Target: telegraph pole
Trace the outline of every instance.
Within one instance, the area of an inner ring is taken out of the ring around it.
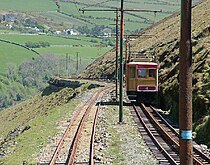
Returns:
[[[124,14],[123,9],[124,5],[122,4],[124,4],[123,0],[121,0],[121,11],[120,26],[120,72],[119,81],[120,85],[119,89],[120,88],[119,92],[120,96],[119,97],[119,122],[121,123],[123,120],[123,45],[124,29]]]
[[[128,36],[126,36],[125,43],[125,63],[127,63],[128,55]]]
[[[71,73],[70,72],[71,72],[70,68],[71,64],[71,58],[69,54],[69,60],[68,58],[69,63],[69,77]]]
[[[79,66],[79,53],[78,51],[76,55],[77,57],[76,70],[76,72],[78,72]]]
[[[180,145],[180,165],[192,165],[193,163],[192,152],[192,54],[191,33],[191,16],[192,0],[182,0],[181,3],[181,18],[180,49],[180,53],[179,68],[180,72],[179,79],[180,83],[179,92],[179,123],[180,137],[179,141]]]
[[[69,70],[68,57],[68,53],[66,53],[66,70],[67,78],[69,75]]]
[[[118,98],[118,15],[119,17],[118,12],[116,9],[116,60],[115,65],[116,63],[115,72],[116,86],[116,101]]]

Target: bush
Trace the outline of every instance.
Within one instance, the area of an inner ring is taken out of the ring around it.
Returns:
[[[25,46],[31,48],[37,48],[44,47],[48,47],[51,45],[47,42],[41,41],[37,42],[33,42],[29,41],[25,43]]]

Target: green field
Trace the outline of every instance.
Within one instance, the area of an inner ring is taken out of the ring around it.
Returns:
[[[67,16],[56,12],[57,8],[54,0],[0,0],[0,10],[10,10],[32,14],[35,16],[42,16],[52,20],[57,23],[62,22],[67,25],[71,27],[75,27],[88,25],[90,27],[94,26],[80,19],[81,18],[96,24],[99,25],[103,25],[111,27],[110,23],[113,24],[115,16],[114,10],[113,12],[97,12],[87,11],[83,14],[78,9],[110,9],[110,8],[114,9],[120,7],[120,1],[113,0],[109,1],[99,0],[98,1],[92,0],[87,1],[85,0],[69,1],[63,2],[65,1],[58,1],[60,6],[60,10],[70,15],[71,16]],[[125,29],[134,31],[138,29],[146,27],[144,22],[143,24],[134,21],[143,21],[146,19],[152,22],[156,22],[162,19],[172,13],[176,11],[180,10],[180,1],[174,0],[141,0],[142,1],[136,0],[124,1],[124,9],[134,9],[151,10],[149,11],[156,10],[162,10],[162,13],[157,13],[156,16],[152,13],[148,12],[125,12]],[[192,0],[195,2],[198,0]],[[147,24],[148,27],[151,24]]]
[[[63,46],[57,46],[53,47],[42,48],[34,49],[36,50],[42,54],[47,54],[62,55],[66,55],[67,52],[70,56],[74,56],[78,52],[80,56],[85,58],[86,59],[96,58],[100,56],[106,52],[107,51],[111,49],[111,47],[93,47],[87,46],[79,47]]]
[[[95,38],[80,36],[82,37],[72,37],[70,38],[72,39],[53,36],[41,35],[16,34],[0,34],[0,38],[7,41],[14,42],[20,44],[25,45],[25,43],[30,41],[33,42],[37,42],[42,41],[49,42],[50,46],[51,47],[39,48],[34,48],[34,51],[35,50],[41,54],[45,54],[63,56],[65,57],[67,53],[71,58],[72,56],[72,60],[76,60],[76,54],[78,53],[82,61],[83,68],[89,64],[96,58],[102,55],[106,52],[112,48],[110,47],[100,47],[100,42],[102,42],[102,38]],[[31,59],[33,57],[37,57],[38,55],[31,51],[22,47],[15,45],[2,42],[0,42],[0,72],[4,72],[6,67],[9,65],[14,64],[18,65],[22,63],[23,61],[27,59]],[[93,40],[96,42],[91,42],[91,40]]]
[[[0,3],[0,10],[9,10],[25,12],[35,12],[50,11],[55,10],[56,7],[52,0],[48,0],[1,0]]]
[[[50,45],[79,45],[77,44],[84,45],[93,45],[96,43],[91,42],[92,39],[97,40],[95,41],[99,42],[103,39],[87,37],[79,36],[71,36],[71,38],[64,38],[57,36],[40,35],[20,34],[0,34],[0,38],[6,40],[16,42],[24,45],[25,43],[29,41],[34,42],[44,41],[45,42],[49,42]]]
[[[25,60],[30,59],[33,57],[37,57],[38,56],[34,53],[28,50],[18,46],[13,45],[6,43],[4,43],[0,42],[0,72],[4,72],[7,66],[13,64],[19,65],[20,64]]]
[[[55,1],[51,0],[1,0],[0,3],[0,10],[12,10],[22,12],[26,12],[35,16],[40,16],[45,17],[51,20],[56,23],[63,22],[66,26],[70,26],[70,28],[88,25],[89,27],[93,27],[93,25],[89,23],[93,23],[96,25],[103,25],[114,28],[110,24],[114,24],[115,15],[114,11],[112,12],[90,12],[88,11],[83,14],[77,10],[80,9],[105,9],[110,8],[114,9],[120,7],[120,1],[106,1],[106,3],[102,0],[98,0],[97,2],[93,0],[89,0],[88,2],[84,0],[70,1],[63,2],[59,0],[60,10],[71,16],[64,15],[56,12],[57,8]],[[157,13],[156,18],[153,13],[135,12],[125,12],[125,30],[134,31],[137,29],[144,28],[152,23],[147,24],[136,22],[137,21],[141,21],[148,20],[151,22],[157,21],[180,9],[180,2],[176,0],[167,1],[163,0],[159,1],[160,0],[149,0],[151,1],[144,0],[140,1],[136,0],[133,0],[124,2],[124,9],[135,9],[158,10],[162,10],[162,13]],[[87,20],[88,22],[81,20],[81,18]]]
[[[14,11],[24,13],[40,20],[44,19],[48,21],[48,25],[55,29],[59,24],[60,28],[72,28],[76,29],[81,26],[88,26],[88,28],[94,27],[96,25],[103,25],[106,27],[115,28],[115,26],[109,24],[114,24],[115,14],[114,12],[90,12],[88,11],[83,14],[77,10],[80,9],[105,9],[110,8],[114,9],[120,7],[120,1],[113,0],[109,1],[98,0],[97,2],[93,0],[85,1],[86,0],[70,1],[58,1],[60,6],[60,10],[68,15],[58,13],[56,4],[54,0],[0,0],[0,10],[8,11]],[[32,43],[43,41],[50,43],[50,47],[44,48],[39,48],[33,49],[42,54],[50,54],[64,56],[68,53],[73,59],[78,51],[83,61],[86,61],[85,65],[90,63],[93,59],[102,55],[112,47],[99,47],[103,39],[86,37],[72,37],[69,39],[53,36],[41,35],[17,34],[12,33],[12,31],[0,30],[0,38],[12,42],[24,45],[31,40]],[[153,23],[169,15],[169,13],[179,10],[181,4],[176,0],[167,1],[163,0],[149,0],[151,1],[144,0],[140,1],[136,0],[133,0],[124,2],[124,9],[138,9],[157,10],[161,10],[164,12],[155,14],[151,12],[144,13],[142,12],[125,12],[125,34],[127,34],[138,29],[146,28]],[[2,72],[8,64],[14,63],[19,64],[25,59],[29,59],[37,55],[29,50],[13,45],[0,42],[0,53],[1,61],[0,72]]]
[[[152,11],[155,10],[162,10],[162,13],[157,13],[156,15],[152,12],[125,12],[125,29],[132,30],[141,29],[139,28],[144,28],[150,25],[151,24],[140,23],[134,21],[141,21],[148,20],[152,22],[156,22],[165,17],[170,15],[166,12],[174,12],[180,9],[180,4],[181,3],[176,0],[166,1],[162,1],[152,0],[148,2],[147,0],[137,1],[139,0],[130,0],[132,1],[128,1],[124,2],[124,8],[127,9],[144,9]],[[60,2],[61,10],[67,13],[76,17],[86,17],[85,19],[89,21],[99,25],[103,25],[111,27],[112,26],[109,25],[114,23],[115,14],[113,10],[113,12],[89,11],[87,11],[83,14],[77,10],[80,9],[105,9],[110,8],[114,9],[120,7],[120,2],[118,1],[112,1],[105,3],[103,3],[99,6],[94,4],[98,4],[105,1],[100,0],[96,2],[94,1],[88,1],[88,3],[84,0],[79,0],[77,4],[74,3],[74,1],[64,2]]]
[[[79,66],[80,70],[83,69],[97,58],[99,57],[112,48],[110,47],[92,47],[88,46],[80,47],[62,46],[54,46],[56,47],[43,48],[35,49],[38,51],[42,54],[58,55],[62,57],[63,55],[64,62],[63,60],[63,65],[65,65],[65,58],[67,53],[70,59],[70,66],[74,68],[76,64],[77,56],[77,52],[79,56]]]

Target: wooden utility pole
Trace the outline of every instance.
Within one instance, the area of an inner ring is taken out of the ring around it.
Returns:
[[[71,56],[69,54],[69,60],[68,58],[69,62],[69,77],[71,74],[71,68],[70,70],[71,64]]]
[[[66,76],[69,77],[69,66],[68,57],[68,53],[66,53]]]
[[[79,52],[77,52],[76,56],[77,60],[76,65],[76,72],[78,72],[79,66]]]
[[[123,45],[124,29],[124,14],[123,10],[124,8],[124,4],[123,0],[121,0],[121,10],[120,27],[120,62],[119,79],[119,86],[120,84],[119,91],[119,95],[120,93],[119,98],[119,122],[121,123],[123,120],[123,70],[124,66],[123,59]]]
[[[115,95],[116,93],[116,101],[118,98],[118,37],[119,39],[118,34],[118,17],[119,15],[117,9],[116,11],[116,21],[115,19],[116,23],[116,57],[115,61],[116,59],[115,63],[116,67],[115,65],[115,80],[116,86],[114,87],[116,87],[115,91],[116,89]]]
[[[191,15],[192,1],[190,0],[182,0],[181,3],[181,18],[180,49],[179,70],[180,71],[179,78],[180,83],[179,90],[179,123],[180,137],[179,141],[180,145],[180,165],[192,165],[193,163],[192,152],[192,54],[191,33]]]

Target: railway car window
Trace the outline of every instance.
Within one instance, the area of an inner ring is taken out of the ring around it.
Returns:
[[[138,69],[138,77],[141,78],[146,78],[146,69]]]
[[[149,69],[149,77],[151,77],[155,78],[155,70],[153,69]]]
[[[136,71],[135,73],[136,69],[135,67],[130,67],[130,71],[129,69],[130,74],[129,77],[131,78],[135,78]]]

